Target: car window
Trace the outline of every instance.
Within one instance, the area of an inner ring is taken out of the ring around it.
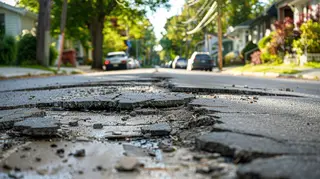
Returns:
[[[121,54],[115,54],[113,55],[108,55],[107,58],[121,57],[125,57],[127,55]]]
[[[211,57],[208,55],[202,54],[198,54],[197,56],[196,54],[196,59],[203,60],[211,60]]]

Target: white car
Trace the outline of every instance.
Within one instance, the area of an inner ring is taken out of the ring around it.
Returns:
[[[115,69],[127,69],[128,58],[125,52],[111,52],[107,54],[107,56],[104,61],[104,65],[106,70]]]

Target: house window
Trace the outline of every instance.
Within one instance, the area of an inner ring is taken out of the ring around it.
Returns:
[[[249,31],[246,31],[245,36],[245,43],[248,43],[249,41]]]
[[[0,35],[4,35],[5,33],[5,15],[4,14],[0,14]]]

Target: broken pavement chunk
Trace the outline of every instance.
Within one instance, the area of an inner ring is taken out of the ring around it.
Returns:
[[[130,171],[134,171],[138,169],[140,163],[139,162],[136,158],[132,157],[124,157],[120,159],[117,164],[115,168],[119,171],[124,171],[128,172]]]
[[[96,129],[102,129],[103,127],[104,126],[100,123],[95,123],[97,124],[93,124],[93,128]]]
[[[171,128],[169,124],[167,123],[159,123],[157,124],[153,124],[149,126],[146,126],[141,128],[141,132],[144,134],[148,134],[148,133],[152,135],[153,136],[162,136],[169,135],[172,129]]]
[[[37,117],[35,118],[30,118],[23,120],[25,121],[16,122],[14,125],[14,130],[20,132],[21,134],[35,136],[48,136],[55,135],[58,131],[59,128],[60,130],[59,121],[56,120],[52,118],[45,118]]]

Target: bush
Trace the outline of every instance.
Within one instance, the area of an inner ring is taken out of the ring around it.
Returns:
[[[261,52],[259,51],[255,51],[255,52],[251,54],[251,64],[256,65],[261,64],[261,57],[260,59],[261,55]]]
[[[36,37],[32,34],[30,33],[29,33],[22,35],[19,42],[18,43],[18,58],[17,56],[18,64],[21,65],[39,65],[36,59],[37,40]],[[54,63],[58,55],[58,53],[54,46],[50,46],[49,53],[49,65],[54,65]]]
[[[17,53],[17,46],[16,39],[12,36],[2,36],[4,37],[0,38],[0,64],[5,65],[11,65],[15,64]]]
[[[245,54],[250,51],[256,48],[258,48],[258,46],[251,41],[249,42],[248,42],[243,50],[241,51],[241,55],[242,59],[246,59]],[[247,55],[247,59],[250,59],[248,57],[250,57],[250,55],[254,52],[249,53],[251,54],[247,54]]]
[[[267,48],[269,44],[272,39],[272,34],[269,35],[264,37],[258,42],[258,46],[260,50]]]
[[[58,52],[54,46],[50,46],[49,56],[50,54],[49,61],[49,65],[52,66],[54,65],[55,61],[56,60],[58,56]]]
[[[301,55],[304,51],[306,45],[307,47],[307,52],[310,53],[320,53],[320,25],[318,22],[314,22],[310,20],[307,22],[302,24],[300,28],[301,32],[301,38],[297,40],[294,40],[293,45],[293,46],[297,53]]]
[[[20,65],[35,65],[37,64],[36,55],[36,51],[37,41],[35,36],[30,33],[29,33],[22,36],[21,36],[20,40],[18,44],[18,54],[17,58],[19,66]]]

